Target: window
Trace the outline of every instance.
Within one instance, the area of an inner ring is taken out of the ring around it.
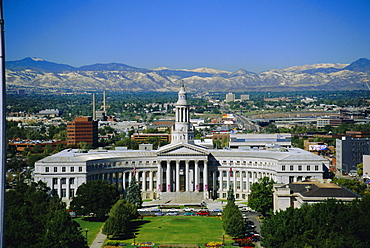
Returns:
[[[57,178],[53,178],[53,183],[54,185],[58,183],[58,179]]]
[[[74,167],[70,167],[70,172],[74,172]]]
[[[74,197],[74,189],[70,189],[70,197]]]
[[[62,172],[66,172],[66,167],[62,167]]]
[[[70,178],[70,184],[74,184],[75,182],[75,178]]]
[[[293,171],[294,170],[294,166],[292,165],[290,165],[290,171]]]
[[[49,167],[45,167],[45,172],[49,172]]]
[[[62,197],[66,197],[66,189],[62,189]]]
[[[79,167],[79,172],[82,172],[82,167]]]
[[[56,166],[55,168],[54,166],[54,172],[57,172],[58,171]]]
[[[285,171],[286,168],[285,165],[282,165],[282,171]]]
[[[298,171],[302,171],[302,165],[299,165],[298,167]]]
[[[310,171],[310,165],[307,165],[307,171]]]
[[[66,184],[66,178],[61,178],[61,184]]]
[[[317,165],[315,165],[315,171],[318,171],[319,170],[319,166]]]

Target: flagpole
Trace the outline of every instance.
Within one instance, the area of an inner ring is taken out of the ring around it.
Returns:
[[[0,75],[0,99],[1,97],[0,106],[0,114],[1,118],[0,125],[0,146],[1,150],[0,155],[1,171],[0,178],[0,226],[1,230],[0,235],[0,247],[4,247],[5,219],[5,186],[6,178],[5,180],[6,162],[6,122],[5,120],[6,116],[5,112],[6,98],[5,75],[5,61],[4,30],[3,7],[3,2],[4,1],[0,0]]]

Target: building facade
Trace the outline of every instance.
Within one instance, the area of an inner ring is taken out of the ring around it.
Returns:
[[[176,105],[176,121],[172,128],[172,136],[171,143],[156,150],[131,150],[116,148],[116,150],[98,150],[82,151],[75,149],[69,149],[45,158],[35,163],[35,180],[41,180],[47,183],[50,188],[67,202],[73,197],[79,185],[90,180],[106,180],[114,184],[123,194],[134,176],[141,186],[143,199],[155,199],[188,202],[218,198],[226,199],[228,190],[233,187],[236,199],[248,199],[251,185],[264,177],[269,177],[276,182],[285,183],[296,182],[311,178],[322,179],[324,167],[329,167],[329,161],[321,157],[298,148],[237,149],[224,150],[208,149],[194,144],[194,133],[190,125],[189,110],[184,87],[182,85]]]
[[[354,138],[345,136],[340,139],[336,139],[336,168],[346,173],[347,173],[351,170],[357,170],[357,165],[363,162],[363,155],[370,155],[370,139],[360,138]]]
[[[76,145],[81,142],[86,142],[86,144],[96,147],[98,143],[98,121],[93,120],[92,117],[75,117],[73,121],[69,122],[67,122],[67,145]]]

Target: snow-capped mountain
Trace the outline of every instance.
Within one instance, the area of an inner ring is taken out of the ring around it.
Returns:
[[[79,91],[84,90],[139,91],[177,91],[181,79],[185,82],[188,91],[205,91],[210,92],[221,91],[226,92],[259,91],[281,91],[304,90],[355,90],[368,89],[365,81],[370,79],[370,60],[363,58],[349,64],[320,64],[297,66],[290,67],[282,70],[271,70],[259,73],[255,73],[242,69],[232,72],[207,68],[200,68],[191,70],[185,69],[171,69],[163,67],[155,69],[138,68],[119,63],[97,64],[77,67],[45,61],[38,58],[26,58],[22,60],[6,62],[7,72],[7,86],[13,88],[22,88],[65,89]]]

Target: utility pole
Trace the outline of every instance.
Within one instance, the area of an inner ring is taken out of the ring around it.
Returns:
[[[0,104],[0,150],[1,148],[0,157],[0,164],[1,162],[0,169],[0,229],[1,227],[0,236],[0,247],[4,247],[5,219],[5,185],[6,181],[5,177],[6,165],[6,122],[5,120],[6,116],[5,112],[6,98],[5,75],[5,61],[4,30],[3,7],[3,2],[4,1],[0,0],[0,75],[0,99],[1,97]]]

